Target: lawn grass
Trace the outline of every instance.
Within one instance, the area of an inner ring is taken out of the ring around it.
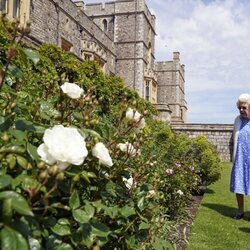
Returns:
[[[242,220],[235,220],[231,218],[236,209],[236,204],[235,195],[229,191],[229,184],[231,168],[231,163],[223,163],[223,171],[221,179],[217,182],[209,186],[200,205],[200,206],[192,227],[187,248],[189,250],[223,249],[228,250],[250,250],[250,197],[245,197],[245,218]]]

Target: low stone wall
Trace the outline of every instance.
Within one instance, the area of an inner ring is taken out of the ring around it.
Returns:
[[[231,124],[171,124],[172,129],[176,132],[187,134],[190,138],[194,138],[200,135],[204,135],[215,147],[222,161],[230,161],[230,149],[229,144],[233,129],[233,125]]]

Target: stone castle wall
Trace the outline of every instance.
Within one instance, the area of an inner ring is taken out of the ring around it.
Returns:
[[[180,65],[179,53],[174,51],[173,56],[173,61],[161,62],[156,62],[155,67],[155,71],[157,75],[158,87],[157,91],[158,99],[158,103],[168,103],[169,107],[172,112],[171,119],[173,123],[181,123],[186,122],[186,115],[187,109],[185,99],[185,92],[184,88],[185,80],[185,70],[184,65]]]
[[[78,0],[31,0],[30,9],[31,32],[29,36],[29,40],[38,45],[42,43],[51,43],[70,51],[82,60],[93,60],[97,61],[105,73],[119,76],[123,79],[127,86],[136,91],[141,97],[150,101],[160,107],[160,112],[164,113],[161,118],[168,117],[167,122],[176,122],[185,123],[186,111],[186,106],[184,88],[184,68],[180,64],[179,55],[177,60],[164,63],[169,66],[171,72],[176,72],[172,78],[169,76],[173,73],[159,72],[159,80],[158,82],[156,69],[161,67],[161,63],[155,63],[155,16],[150,13],[145,0],[118,0],[109,2],[102,4],[86,4],[82,1]],[[157,97],[157,92],[160,97]]]
[[[172,124],[171,126],[173,130],[179,133],[183,133],[188,135],[190,138],[194,138],[200,135],[204,135],[215,147],[215,148],[219,155],[221,160],[226,161],[230,161],[230,140],[232,135],[233,129],[233,125],[231,124],[177,124]]]
[[[144,74],[145,70],[149,68],[153,70],[154,65],[155,35],[155,17],[150,12],[144,0],[124,0],[122,1],[109,2],[102,4],[85,4],[84,9],[85,13],[100,27],[104,30],[103,21],[107,22],[108,26],[107,33],[112,36],[117,49],[116,68],[116,74],[125,80],[125,83],[131,88],[137,91],[141,97],[145,98]]]
[[[106,73],[110,72],[115,74],[115,61],[116,49],[113,40],[106,34],[93,22],[89,18],[86,14],[71,1],[57,0],[37,0],[32,2],[30,8],[31,30],[30,36],[32,40],[36,40],[40,43],[49,43],[57,45],[60,47],[62,38],[64,38],[73,45],[71,52],[78,56],[80,58],[82,58],[83,41],[87,40],[91,42],[92,46],[96,46],[96,52],[99,53],[102,49],[106,54],[107,66]]]

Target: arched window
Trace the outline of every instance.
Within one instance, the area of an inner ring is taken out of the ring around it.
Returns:
[[[108,23],[106,19],[104,19],[103,22],[103,28],[104,32],[107,32],[108,28]]]

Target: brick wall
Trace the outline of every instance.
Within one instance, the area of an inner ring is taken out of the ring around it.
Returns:
[[[231,124],[172,124],[171,126],[174,131],[187,134],[190,138],[194,138],[198,136],[199,135],[204,135],[215,147],[222,161],[230,161],[230,151],[229,144],[233,129],[233,125]]]

